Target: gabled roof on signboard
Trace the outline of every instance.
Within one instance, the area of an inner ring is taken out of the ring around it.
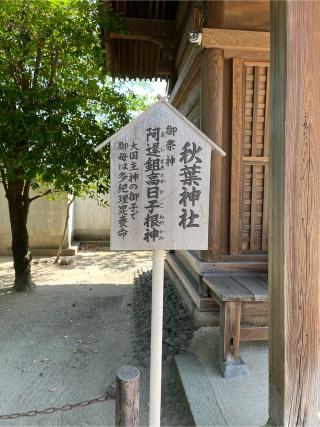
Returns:
[[[190,127],[194,133],[195,133],[208,143],[212,149],[216,150],[220,155],[225,156],[226,154],[223,150],[194,125],[183,115],[175,108],[163,98],[160,98],[159,100],[146,110],[110,137],[104,141],[94,149],[96,152],[103,148],[107,144],[111,142],[112,140],[119,139],[120,136],[125,133],[133,126],[139,123],[143,119],[160,107],[161,105],[165,105],[169,109],[172,111]]]

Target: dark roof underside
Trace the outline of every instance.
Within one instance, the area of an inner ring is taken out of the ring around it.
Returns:
[[[155,79],[160,78],[169,81],[172,77],[175,52],[176,52],[175,37],[175,19],[179,1],[160,1],[156,0],[142,1],[120,1],[116,0],[111,2],[113,10],[117,12],[122,19],[126,30],[125,33],[105,33],[105,40],[107,60],[107,70],[110,75],[115,78],[146,79]]]

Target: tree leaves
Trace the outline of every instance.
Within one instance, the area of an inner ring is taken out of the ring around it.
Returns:
[[[130,120],[132,112],[145,108],[145,101],[104,75],[103,68],[106,53],[102,50],[101,23],[112,29],[121,28],[121,19],[108,7],[103,7],[103,2],[90,0],[2,0],[0,4],[0,168],[6,182],[18,179],[29,181],[33,189],[50,188],[54,191],[73,193],[79,195],[96,190],[103,194],[109,189],[109,164],[108,149],[95,153],[93,148]]]

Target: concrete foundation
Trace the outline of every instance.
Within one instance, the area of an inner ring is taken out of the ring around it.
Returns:
[[[178,372],[190,410],[196,426],[265,426],[268,418],[268,348],[267,343],[241,343],[241,355],[248,368],[248,375],[230,378],[223,378],[218,362],[218,352],[219,334],[217,328],[200,328],[195,334],[190,347],[190,353],[176,355],[175,359]]]

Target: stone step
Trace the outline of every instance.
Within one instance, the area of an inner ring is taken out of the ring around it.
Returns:
[[[183,354],[179,354],[175,356],[175,362],[177,370],[182,386],[188,406],[196,427],[201,426],[226,426],[227,423],[223,415],[222,411],[217,402],[213,388],[206,374],[197,357],[191,353],[187,353]]]

